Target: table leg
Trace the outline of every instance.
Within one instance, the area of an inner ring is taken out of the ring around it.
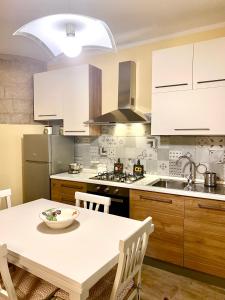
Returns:
[[[87,291],[83,291],[82,293],[74,292],[70,292],[69,295],[69,299],[72,300],[86,300],[88,298],[89,294],[89,292]]]

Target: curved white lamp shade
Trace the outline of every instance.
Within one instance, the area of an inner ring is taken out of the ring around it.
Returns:
[[[62,53],[68,56],[73,57],[79,55],[83,47],[87,47],[100,48],[108,50],[115,50],[116,48],[113,36],[107,24],[100,20],[86,16],[70,14],[58,14],[44,17],[34,20],[26,24],[17,30],[13,35],[21,35],[33,39],[46,46],[55,57]],[[68,25],[73,28],[75,35],[68,34],[67,29]]]

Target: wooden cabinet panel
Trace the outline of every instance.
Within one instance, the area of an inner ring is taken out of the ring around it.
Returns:
[[[130,195],[130,217],[135,219],[142,220],[149,216],[152,217],[155,228],[154,232],[150,235],[149,243],[146,254],[148,256],[180,265],[183,265],[183,230],[184,208],[184,202],[182,198],[174,195],[140,191],[136,190],[131,190]]]
[[[55,201],[61,202],[74,205],[75,203],[74,195],[76,191],[82,192],[86,192],[87,188],[86,183],[69,181],[63,180],[52,179],[51,182],[51,199]]]
[[[185,210],[184,233],[184,266],[190,268],[225,278],[225,202],[221,201],[208,200],[202,199],[191,198],[185,200]]]

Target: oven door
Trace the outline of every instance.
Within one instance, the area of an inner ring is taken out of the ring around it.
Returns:
[[[123,188],[111,187],[103,185],[89,184],[87,186],[87,193],[104,196],[110,197],[111,199],[111,204],[109,209],[109,213],[112,214],[124,217],[129,217],[129,189]],[[103,206],[102,208],[100,204],[100,211],[103,211]]]

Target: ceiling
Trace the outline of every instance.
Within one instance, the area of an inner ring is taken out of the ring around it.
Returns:
[[[116,43],[118,47],[158,37],[199,27],[225,22],[225,1],[223,0],[160,0],[1,0],[0,5],[0,54],[13,54],[31,57],[47,61],[52,60],[48,52],[33,41],[19,36],[13,37],[12,33],[26,23],[34,19],[51,14],[64,13],[71,13],[87,15],[104,20],[110,28],[115,38]]]

